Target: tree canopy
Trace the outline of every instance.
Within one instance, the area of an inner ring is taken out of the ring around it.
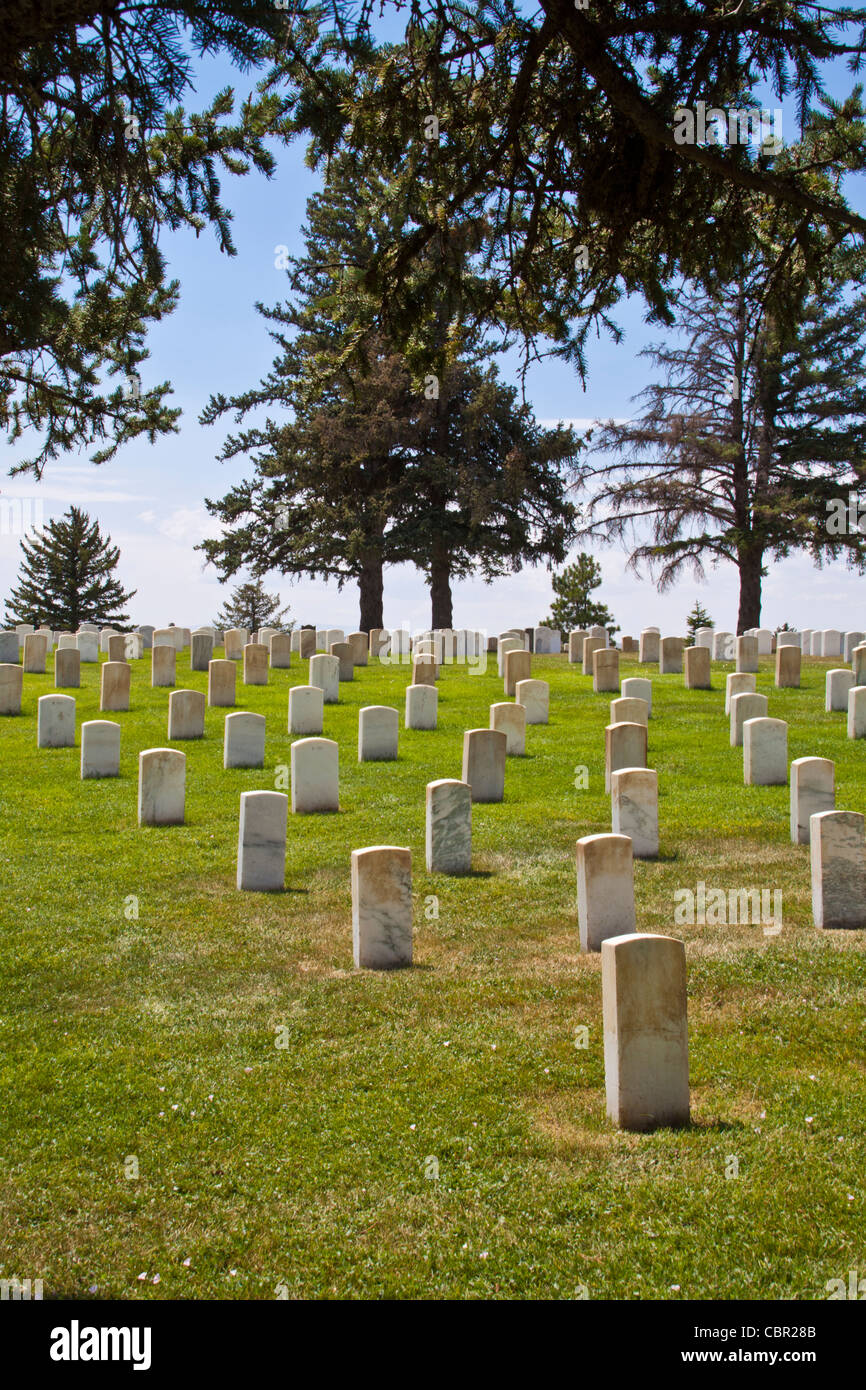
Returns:
[[[47,461],[74,447],[91,448],[94,463],[108,460],[122,443],[144,433],[151,441],[173,428],[180,412],[168,404],[169,382],[142,384],[147,329],[175,308],[180,287],[168,278],[158,241],[166,229],[213,227],[221,250],[234,255],[229,212],[221,196],[220,173],[273,172],[274,160],[263,138],[279,131],[278,101],[272,96],[248,99],[234,118],[234,92],[226,87],[201,114],[189,114],[178,103],[193,83],[191,56],[225,49],[241,69],[263,63],[282,20],[269,0],[57,0],[50,4],[18,4],[4,11],[0,48],[0,193],[3,209],[0,253],[0,424],[13,444],[32,432],[35,450],[13,470],[41,473]]]
[[[669,320],[671,279],[729,278],[748,248],[747,204],[759,195],[791,216],[791,235],[809,258],[819,228],[863,234],[866,222],[848,207],[837,184],[817,191],[806,170],[780,160],[778,147],[742,138],[758,108],[753,92],[765,81],[777,100],[794,99],[801,123],[817,130],[809,171],[862,169],[866,149],[859,90],[840,103],[825,97],[823,64],[845,58],[856,68],[863,50],[866,10],[778,0],[735,8],[724,2],[594,0],[583,8],[568,0],[544,0],[531,12],[514,0],[482,0],[468,8],[459,0],[296,0],[268,86],[283,95],[289,128],[309,135],[309,163],[326,170],[337,152],[351,149],[360,161],[393,171],[387,213],[390,232],[359,276],[354,322],[359,340],[372,323],[401,345],[433,314],[442,292],[443,269],[422,253],[472,223],[477,230],[481,276],[475,312],[531,344],[544,337],[583,371],[585,338],[624,293],[641,292],[656,318]],[[698,109],[734,117],[720,143],[710,136],[683,142],[681,113]]]
[[[803,549],[819,564],[827,557],[843,554],[859,570],[866,568],[866,538],[857,530],[828,527],[828,502],[861,485],[866,477],[866,294],[860,290],[862,260],[828,242],[817,279],[795,258],[779,268],[773,246],[757,242],[736,278],[709,291],[687,286],[678,306],[679,337],[646,350],[661,376],[641,393],[647,409],[634,420],[607,423],[594,441],[598,461],[588,464],[582,480],[587,500],[580,534],[632,542],[630,565],[636,570],[645,562],[664,590],[686,569],[700,578],[708,564],[734,563],[741,579],[737,632],[761,624],[761,586],[767,558],[781,559]]]
[[[120,610],[137,591],[125,591],[115,575],[121,552],[101,532],[98,521],[92,520],[82,509],[72,506],[63,517],[52,519],[40,532],[21,541],[23,555],[17,588],[13,589],[7,602],[6,623],[45,624],[55,630],[76,631],[82,622],[97,622],[121,627],[129,622],[128,616]]]
[[[430,584],[434,627],[452,626],[451,581],[472,572],[490,579],[538,559],[561,561],[573,531],[575,509],[566,496],[566,470],[576,462],[577,443],[570,429],[543,430],[513,388],[500,380],[481,326],[462,316],[478,285],[459,240],[426,253],[450,274],[438,297],[434,319],[419,328],[405,355],[386,337],[368,336],[362,364],[351,353],[351,319],[359,268],[371,260],[384,233],[380,209],[388,197],[385,176],[364,170],[350,154],[336,156],[324,191],[309,200],[304,255],[288,263],[293,297],[264,313],[280,351],[265,381],[231,398],[213,396],[201,418],[207,423],[232,410],[238,422],[258,406],[279,412],[227,439],[219,458],[250,457],[255,473],[208,507],[228,528],[201,547],[225,576],[248,564],[258,573],[310,574],[360,582],[361,629],[382,626],[383,566],[410,560],[424,570]]]

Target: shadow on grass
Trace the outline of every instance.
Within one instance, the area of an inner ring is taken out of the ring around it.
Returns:
[[[728,1121],[724,1120],[696,1119],[692,1118],[687,1125],[677,1127],[683,1132],[692,1132],[697,1134],[708,1133],[716,1133],[720,1134],[737,1132],[744,1133],[750,1130],[750,1126],[746,1122],[737,1120]]]

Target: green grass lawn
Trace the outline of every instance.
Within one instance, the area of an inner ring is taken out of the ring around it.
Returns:
[[[80,749],[36,750],[36,698],[53,690],[53,676],[25,676],[23,716],[0,719],[2,1081],[0,1085],[0,1277],[43,1278],[45,1296],[115,1298],[444,1297],[589,1298],[826,1298],[826,1281],[866,1267],[863,1170],[866,1061],[864,932],[820,932],[811,925],[809,850],[789,843],[787,787],[746,788],[724,711],[725,664],[713,665],[714,691],[698,692],[624,657],[621,672],[654,677],[649,763],[659,771],[660,860],[634,865],[638,926],[687,941],[692,1127],[640,1136],[617,1131],[605,1117],[600,956],[579,954],[574,846],[578,836],[611,829],[603,756],[610,700],[564,658],[534,658],[533,674],[551,682],[551,724],[528,729],[526,757],[508,760],[504,803],[473,808],[473,875],[459,879],[424,872],[424,784],[461,774],[462,730],[487,725],[489,704],[504,698],[494,658],[483,677],[443,666],[437,732],[402,728],[407,667],[369,665],[325,712],[325,733],[341,746],[341,813],[289,818],[285,893],[235,891],[239,793],[275,785],[276,768],[289,762],[288,687],[306,682],[307,662],[271,674],[266,688],[238,686],[237,707],[268,716],[265,770],[222,770],[223,709],[207,710],[205,740],[175,744],[187,753],[187,823],[182,828],[137,828],[137,752],[166,744],[168,690],[150,688],[150,656],[133,664],[131,712],[99,716],[97,666],[83,666],[77,722],[106,716],[122,725],[121,778],[80,782]],[[414,968],[385,974],[353,970],[349,852],[383,842],[412,847],[416,937]],[[866,744],[846,740],[845,715],[823,713],[824,673],[834,662],[804,661],[802,689],[775,691],[769,660],[757,676],[772,715],[789,721],[789,758],[818,754],[835,760],[839,809],[864,810]],[[708,886],[782,889],[784,930],[768,938],[760,926],[674,926],[674,892],[703,879]],[[397,705],[402,720],[398,763],[357,764],[358,708],[374,702]],[[180,654],[177,687],[207,688]],[[575,767],[587,765],[589,789],[575,789]],[[574,1045],[578,1028],[589,1028],[587,1049]]]

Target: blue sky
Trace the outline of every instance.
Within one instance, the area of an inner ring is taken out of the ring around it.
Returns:
[[[278,169],[271,182],[256,174],[223,180],[224,197],[232,209],[236,258],[221,256],[212,233],[169,235],[162,244],[172,273],[182,284],[179,309],[149,334],[150,360],[141,371],[144,385],[170,378],[174,388],[173,404],[183,408],[179,433],[152,445],[137,440],[101,469],[92,467],[84,454],[48,466],[41,485],[26,479],[2,480],[3,496],[36,499],[46,520],[76,502],[95,515],[121,549],[120,580],[138,591],[128,608],[135,622],[199,624],[213,619],[226,593],[193,546],[218,528],[203,506],[204,496],[219,497],[245,472],[243,464],[218,464],[214,459],[226,430],[222,423],[203,429],[196,418],[212,392],[232,393],[256,383],[272,362],[273,345],[253,303],[271,304],[285,296],[286,276],[274,266],[276,246],[298,250],[306,199],[319,185],[304,163],[302,144],[277,151]],[[638,357],[641,348],[659,337],[659,329],[645,325],[643,302],[634,300],[620,306],[617,317],[626,334],[620,346],[600,337],[591,348],[586,392],[570,367],[553,361],[531,369],[527,390],[538,418],[547,422],[629,416],[633,397],[646,382],[647,364]],[[616,548],[598,551],[605,579],[599,595],[608,604],[625,634],[652,623],[677,632],[697,596],[720,628],[736,627],[737,581],[731,566],[713,571],[703,586],[688,579],[661,597],[648,579],[638,580],[626,573],[627,554]],[[818,571],[801,557],[773,567],[764,585],[763,621],[768,625],[864,627],[863,581],[838,562]],[[455,585],[455,624],[498,631],[517,623],[535,623],[545,615],[552,595],[549,571],[539,567],[488,585],[471,579]],[[270,575],[266,586],[281,595],[296,621],[355,629],[358,619],[357,588]],[[386,571],[385,623],[428,626],[429,597],[421,574],[409,565]],[[198,64],[197,94],[185,104],[195,110],[227,82],[245,96],[250,81],[219,58]],[[20,558],[18,537],[0,533],[0,590],[4,599],[15,580]],[[504,378],[516,379],[516,356],[499,364]],[[863,208],[866,200],[852,188],[852,202]],[[847,91],[851,80],[842,73],[838,89]],[[785,136],[795,125],[786,108]]]

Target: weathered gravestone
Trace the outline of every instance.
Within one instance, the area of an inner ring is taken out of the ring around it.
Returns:
[[[847,729],[847,736],[850,740],[866,737],[866,686],[853,685],[849,691],[848,696]]]
[[[523,756],[525,752],[527,713],[523,705],[519,703],[498,702],[490,705],[490,728],[504,733],[506,737],[506,756]]]
[[[21,711],[23,688],[23,667],[17,664],[7,663],[0,665],[0,715],[18,715]]]
[[[99,646],[98,635],[88,631],[80,630],[75,634],[76,646],[79,651],[82,663],[95,664],[99,659]]]
[[[368,706],[360,709],[358,728],[358,762],[395,760],[398,756],[399,716],[397,708],[382,706]]]
[[[186,755],[180,750],[160,748],[140,751],[139,756],[138,817],[139,825],[171,825],[184,823]]]
[[[732,695],[730,702],[729,728],[730,732],[729,741],[731,747],[738,747],[743,745],[743,726],[746,720],[767,715],[768,707],[768,698],[760,693],[744,693]]]
[[[423,654],[413,660],[412,677],[412,684],[418,686],[424,685],[435,686],[437,669],[434,659]]]
[[[601,946],[605,1082],[607,1115],[622,1129],[641,1132],[661,1127],[685,1126],[689,1123],[690,1111],[685,947],[682,941],[659,935],[632,932],[605,940]]]
[[[644,629],[639,636],[639,663],[644,664],[658,663],[660,648],[660,636],[657,629]]]
[[[793,844],[810,844],[810,816],[835,809],[835,770],[833,760],[819,757],[802,757],[791,762],[790,799],[790,833]]]
[[[558,630],[542,627],[534,628],[534,652],[540,655],[558,655],[561,651],[561,634]]]
[[[110,721],[100,720],[91,720],[83,723],[81,727],[81,748],[80,775],[82,780],[89,779],[119,776],[121,733],[120,725]]]
[[[592,662],[593,690],[597,693],[618,692],[620,687],[619,660],[619,652],[613,648],[600,648],[593,653]]]
[[[56,688],[80,688],[80,674],[81,656],[77,648],[58,648],[55,653],[54,662],[54,683]]]
[[[306,737],[293,742],[291,746],[291,792],[292,812],[298,814],[339,812],[339,750],[336,741],[318,737]]]
[[[412,684],[406,687],[405,704],[405,725],[407,729],[417,729],[429,730],[437,728],[438,692],[435,686]]]
[[[203,692],[187,689],[173,690],[169,697],[168,712],[168,732],[167,736],[169,740],[201,739],[204,734],[206,700]]]
[[[606,644],[603,639],[587,635],[583,642],[582,651],[582,670],[584,675],[594,676],[594,660],[597,652],[606,650]]]
[[[657,774],[655,770],[642,767],[617,769],[611,776],[612,833],[631,838],[633,856],[637,858],[657,858],[659,847]]]
[[[210,662],[213,658],[213,651],[214,645],[212,636],[208,633],[193,633],[191,637],[190,652],[190,666],[193,671],[208,671]]]
[[[243,711],[236,711],[226,716],[224,723],[224,769],[237,768],[260,768],[264,766],[266,728],[266,718],[259,714]]]
[[[37,730],[37,747],[42,748],[58,748],[75,746],[75,726],[76,706],[74,697],[59,695],[44,695],[38,699]]]
[[[525,709],[526,725],[543,725],[549,723],[549,683],[543,680],[535,679],[526,679],[517,682],[515,686],[515,701]]]
[[[514,699],[517,682],[531,678],[531,653],[521,650],[511,650],[505,655],[504,670],[504,694]]]
[[[710,650],[705,646],[692,646],[684,649],[683,653],[684,673],[684,684],[686,689],[711,689],[711,669]]]
[[[442,779],[426,784],[426,871],[457,875],[471,872],[471,789],[466,783],[451,779]]]
[[[176,652],[173,646],[156,644],[151,649],[152,673],[151,683],[153,687],[171,687],[175,685],[176,675]],[[232,667],[234,672],[234,663],[229,663]]]
[[[462,781],[470,785],[473,802],[497,803],[503,800],[507,739],[502,731],[490,729],[475,729],[464,732],[462,775]]]
[[[757,636],[743,635],[736,638],[736,671],[743,673],[757,673],[759,666],[759,649]]]
[[[339,699],[339,677],[340,663],[337,657],[325,654],[317,654],[310,659],[308,680],[310,685],[317,686],[323,691],[323,701],[328,704],[337,703]]]
[[[409,966],[412,962],[412,928],[411,853],[408,848],[389,846],[375,846],[352,851],[351,866],[353,920],[353,958],[357,968],[372,969],[389,969]]]
[[[45,674],[45,669],[47,654],[47,642],[44,634],[32,633],[25,635],[23,653],[23,672],[29,674]]]
[[[100,710],[107,712],[123,712],[129,710],[130,700],[131,668],[128,663],[108,661],[101,666]]]
[[[636,922],[634,899],[632,842],[629,837],[618,834],[595,834],[579,839],[576,844],[577,888],[580,946],[583,951],[597,951],[607,937],[634,931]]]
[[[660,674],[681,674],[683,666],[683,654],[684,642],[682,638],[676,637],[663,637],[660,645],[659,668]]]
[[[649,716],[649,708],[646,700],[635,697],[621,697],[610,702],[610,723],[639,723],[647,725]]]
[[[369,658],[369,641],[367,633],[362,630],[347,634],[347,641],[350,647],[353,664],[360,667],[367,667]]]
[[[864,836],[864,816],[858,813],[832,810],[816,814],[811,819],[810,859],[813,919],[816,927],[826,929],[856,929],[866,927],[866,840]]]
[[[611,792],[611,774],[621,768],[647,767],[647,745],[648,733],[646,725],[639,723],[615,723],[605,727],[605,792]]]
[[[639,677],[627,677],[621,683],[621,697],[626,698],[638,698],[644,700],[647,705],[649,717],[652,717],[652,682],[649,678]]]
[[[288,798],[284,793],[266,790],[244,791],[240,797],[239,829],[236,882],[238,890],[255,891],[280,891],[284,890],[288,807]],[[226,720],[243,718],[243,712],[228,716]]]
[[[354,681],[354,664],[351,645],[343,640],[330,643],[330,655],[338,660],[338,681],[343,682]]]
[[[291,687],[289,691],[288,706],[288,732],[295,735],[310,736],[321,735],[323,730],[323,690],[317,686],[308,685]]]
[[[847,668],[840,668],[827,671],[825,678],[825,712],[847,711],[849,693],[854,684],[854,673]]]
[[[787,736],[788,726],[786,722],[779,719],[763,717],[753,718],[745,720],[743,727],[744,777],[745,785],[783,785],[787,783],[788,773]]]
[[[263,686],[268,683],[268,648],[261,644],[248,643],[243,648],[243,682],[247,685]]]
[[[725,713],[730,716],[731,702],[734,696],[740,694],[756,694],[756,675],[749,673],[729,673],[726,677]]]
[[[231,629],[225,631],[224,638],[225,659],[236,661],[242,661],[244,653],[244,648],[248,641],[248,633],[242,629]]]
[[[211,660],[208,667],[208,685],[207,702],[210,707],[234,707],[236,699],[236,675],[237,669],[235,661],[225,658]]]
[[[775,684],[777,688],[796,688],[800,686],[801,670],[801,653],[799,647],[792,645],[777,646],[776,660]]]
[[[390,649],[390,634],[387,629],[371,628],[369,635],[369,656],[378,660],[388,656]]]

